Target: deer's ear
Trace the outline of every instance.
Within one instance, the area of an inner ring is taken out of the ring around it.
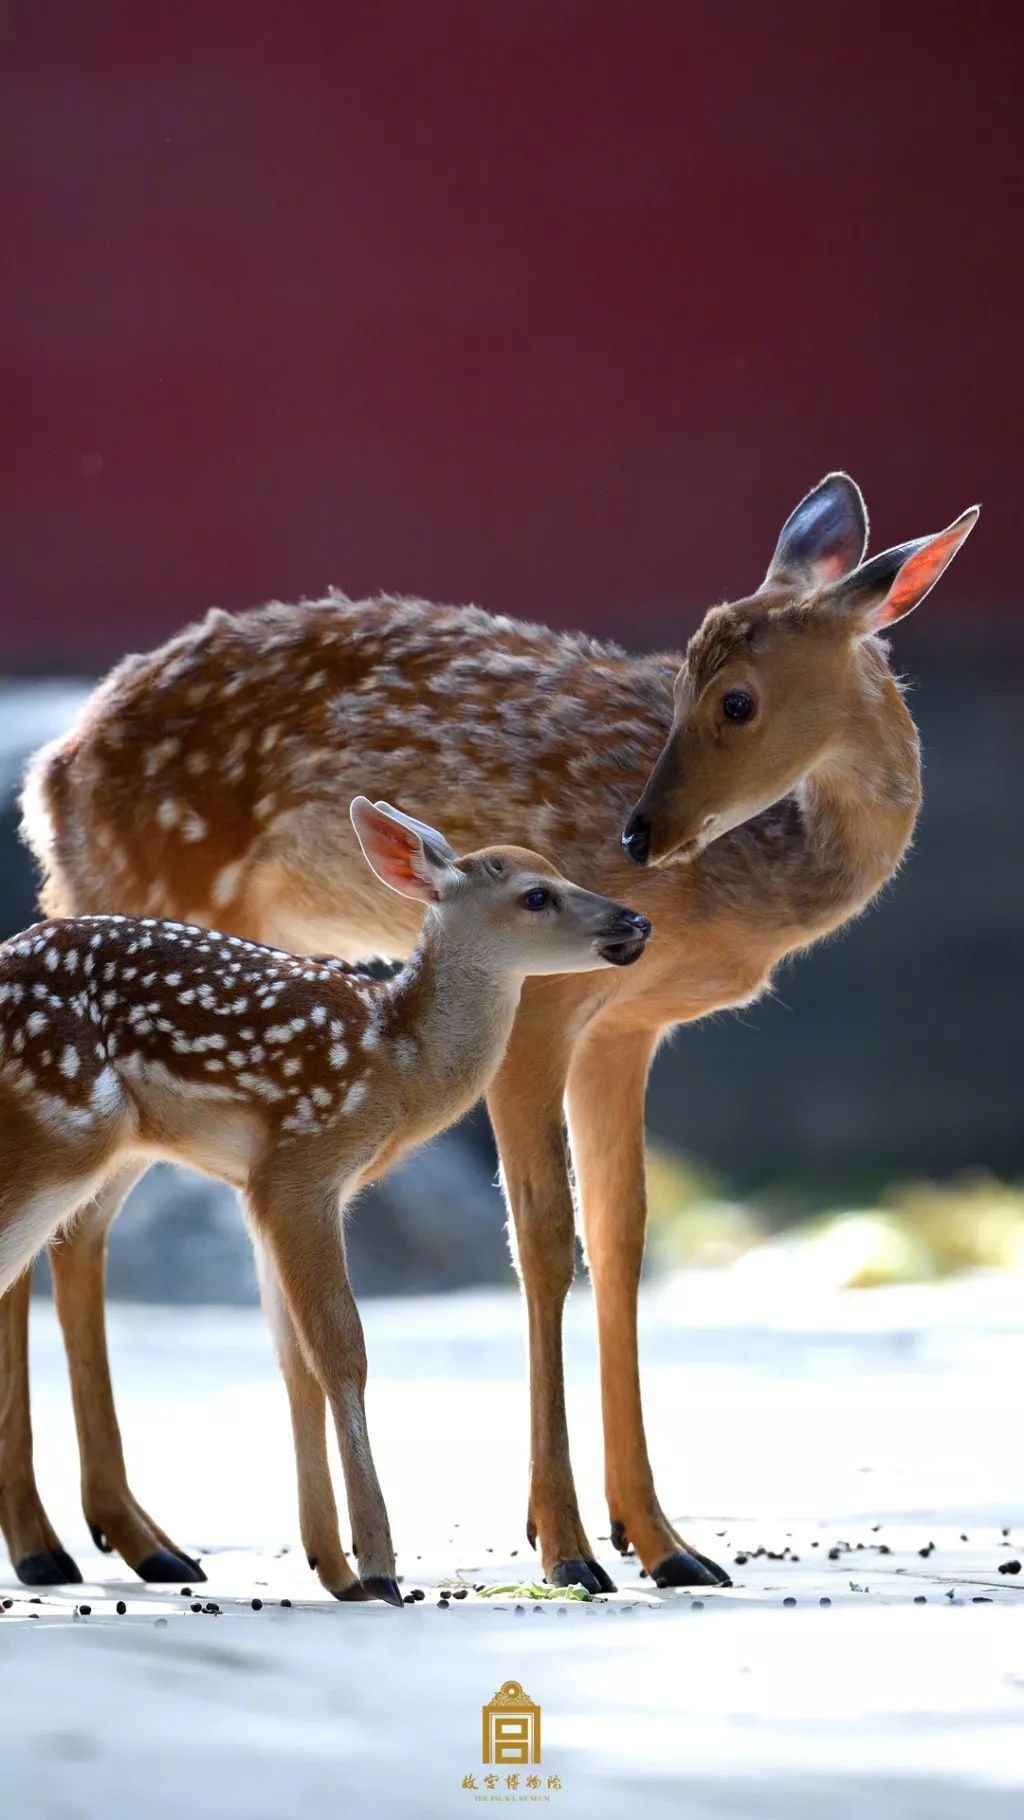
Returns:
[[[797,506],[783,527],[763,587],[785,581],[819,589],[843,577],[861,561],[867,544],[868,520],[862,493],[851,477],[841,471],[827,475]]]
[[[390,888],[402,895],[427,903],[438,902],[457,886],[461,877],[448,855],[452,851],[439,852],[420,833],[417,826],[386,807],[376,806],[364,797],[358,797],[351,803],[350,816],[364,856],[377,877]]]
[[[829,610],[851,618],[862,635],[877,632],[907,615],[925,598],[963,544],[979,517],[980,507],[970,507],[944,531],[893,548],[876,555],[829,589],[827,600]]]

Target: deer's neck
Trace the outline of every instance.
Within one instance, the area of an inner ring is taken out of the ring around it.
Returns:
[[[769,885],[765,905],[797,942],[828,932],[867,903],[897,869],[909,843],[920,803],[920,754],[916,729],[880,650],[865,652],[860,687],[836,744],[824,760],[803,780],[793,797],[751,825],[760,858],[759,872]]]
[[[385,1036],[406,1044],[409,1080],[407,1097],[435,1116],[438,1130],[479,1098],[499,1064],[508,1042],[522,988],[522,977],[487,966],[472,943],[460,941],[457,934],[443,926],[436,912],[428,909],[419,942],[405,968],[386,987]]]

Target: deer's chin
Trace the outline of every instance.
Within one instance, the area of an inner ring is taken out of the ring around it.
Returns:
[[[725,831],[719,826],[720,818],[716,815],[706,817],[697,833],[687,837],[662,853],[652,853],[649,864],[654,867],[689,864],[699,857],[719,834]]]

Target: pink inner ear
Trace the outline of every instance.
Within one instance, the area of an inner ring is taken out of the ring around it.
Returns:
[[[815,585],[823,587],[842,578],[849,571],[849,564],[840,554],[816,558],[813,566]]]
[[[373,849],[374,861],[382,876],[400,890],[406,890],[410,886],[415,887],[415,894],[427,901],[438,902],[438,893],[413,865],[412,858],[416,848],[415,840],[391,822],[377,826],[374,832]]]
[[[915,607],[934,584],[964,539],[965,531],[959,528],[938,535],[905,563],[875,617],[875,624],[879,626],[893,622]]]

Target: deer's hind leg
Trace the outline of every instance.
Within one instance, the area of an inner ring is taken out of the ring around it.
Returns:
[[[489,1091],[487,1103],[501,1157],[504,1186],[514,1225],[516,1260],[527,1308],[530,1385],[530,1470],[527,1533],[531,1545],[539,1545],[545,1576],[554,1585],[582,1584],[592,1593],[614,1590],[613,1582],[595,1557],[580,1517],[571,1464],[566,1416],[561,1317],[575,1268],[575,1216],[565,1135],[563,1099],[572,1041],[563,1026],[551,1019],[548,1001],[527,984],[504,1062]]]
[[[361,1593],[399,1606],[403,1600],[394,1577],[395,1563],[389,1522],[370,1448],[364,1403],[367,1368],[364,1335],[347,1272],[337,1178],[329,1171],[317,1172],[308,1144],[304,1152],[297,1148],[275,1155],[250,1182],[248,1196],[251,1220],[274,1268],[302,1353],[331,1405],[341,1455],[352,1531],[358,1540],[360,1574],[358,1580],[341,1554],[342,1570],[352,1575],[339,1596],[356,1598]],[[314,1400],[296,1376],[304,1441],[308,1441]]]
[[[147,1168],[144,1161],[129,1161],[108,1179],[92,1203],[84,1209],[61,1242],[50,1248],[55,1300],[66,1349],[80,1454],[83,1510],[94,1541],[103,1552],[117,1552],[143,1580],[162,1584],[206,1580],[200,1564],[169,1537],[139,1504],[129,1488],[120,1431],[114,1403],[105,1325],[105,1282],[109,1229],[134,1185]]]

